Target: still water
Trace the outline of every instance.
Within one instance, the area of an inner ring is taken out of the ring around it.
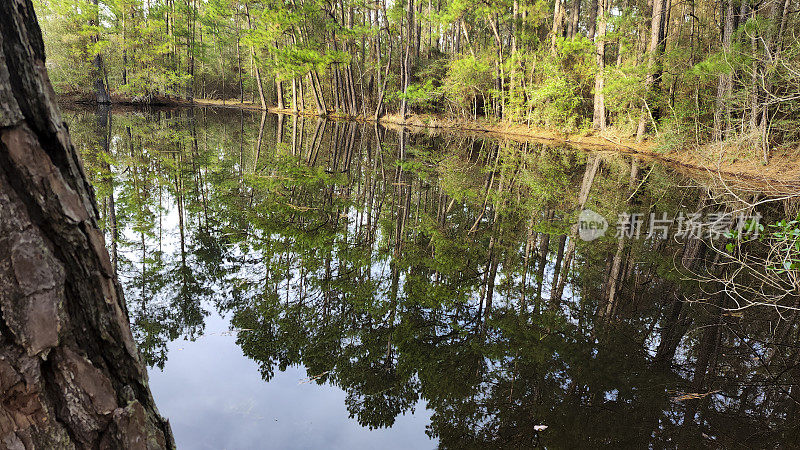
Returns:
[[[466,135],[428,135],[388,130],[369,124],[334,122],[223,109],[175,110],[65,111],[65,117],[95,188],[111,254],[123,285],[136,340],[150,368],[150,383],[161,413],[170,419],[179,448],[404,448],[769,447],[798,445],[799,364],[796,269],[775,270],[767,241],[741,237],[757,227],[797,215],[797,203],[712,179],[693,177],[645,161],[542,144],[507,142]],[[591,210],[591,229],[609,229],[589,235],[577,224],[581,210]],[[762,200],[757,210],[744,206]]]

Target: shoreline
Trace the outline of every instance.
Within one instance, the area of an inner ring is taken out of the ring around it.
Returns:
[[[741,148],[722,145],[718,143],[703,145],[683,151],[659,151],[652,140],[646,139],[642,142],[619,137],[592,133],[570,133],[556,130],[539,128],[511,122],[491,122],[487,120],[463,120],[428,114],[412,114],[404,120],[394,114],[386,114],[376,121],[373,117],[355,116],[331,113],[323,117],[332,120],[347,120],[369,123],[377,122],[386,127],[395,130],[404,128],[418,134],[451,134],[456,133],[482,136],[519,142],[533,142],[545,144],[568,145],[582,150],[633,155],[674,167],[681,171],[716,179],[726,184],[734,182],[736,188],[758,189],[764,192],[783,194],[800,194],[800,148],[773,150],[768,164],[764,164],[760,155],[756,156]],[[189,100],[170,98],[158,98],[154,103],[144,103],[118,98],[109,107],[155,108],[188,107],[196,106],[228,108],[309,117],[321,117],[315,110],[302,111],[269,107],[265,110],[257,103],[201,99]],[[66,105],[96,106],[97,104],[84,98],[76,99],[72,96],[59,97],[59,103]]]

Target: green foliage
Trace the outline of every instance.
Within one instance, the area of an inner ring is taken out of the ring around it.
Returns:
[[[493,68],[490,58],[486,56],[465,56],[452,60],[449,64],[441,88],[444,100],[450,110],[462,116],[468,117],[472,115],[474,105],[479,97],[485,101],[493,86],[492,72]]]
[[[543,52],[536,57],[539,83],[529,87],[527,91],[528,102],[527,109],[532,112],[527,120],[550,127],[572,130],[586,126],[583,122],[586,115],[586,110],[590,107],[588,93],[592,87],[595,68],[593,61],[594,44],[585,37],[573,40],[558,40],[557,45],[557,52],[554,56],[548,52]]]

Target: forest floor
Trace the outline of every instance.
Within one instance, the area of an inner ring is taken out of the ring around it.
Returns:
[[[732,188],[779,194],[800,194],[800,146],[770,149],[769,161],[765,164],[762,151],[746,144],[736,143],[727,145],[718,143],[669,149],[662,148],[650,138],[638,143],[632,138],[611,133],[578,132],[570,133],[556,130],[533,127],[523,124],[504,122],[495,122],[483,119],[473,120],[454,119],[430,114],[410,115],[404,120],[398,115],[389,114],[380,118],[380,123],[388,128],[396,129],[405,128],[415,133],[436,134],[463,133],[522,142],[534,142],[548,144],[561,144],[592,151],[634,154],[648,160],[652,160],[667,164],[686,174],[714,179]],[[208,99],[189,101],[171,98],[158,100],[151,106],[205,106],[235,108],[262,112],[260,104],[249,102],[241,103],[235,99],[226,101],[214,99]],[[316,110],[302,112],[271,107],[267,110],[272,113],[297,114],[308,116],[317,116]],[[329,119],[355,120],[365,122],[372,122],[372,118],[360,116],[355,117],[330,113]],[[114,105],[131,106],[143,106],[123,99],[115,99]],[[61,99],[62,103],[88,103],[70,97]]]

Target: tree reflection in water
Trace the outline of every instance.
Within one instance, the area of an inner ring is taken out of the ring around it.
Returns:
[[[164,367],[167,341],[201,336],[209,310],[227,314],[244,354],[258,363],[264,381],[293,364],[305,367],[315,383],[336,385],[346,392],[346,409],[363,427],[388,427],[422,400],[433,413],[426,432],[444,447],[530,447],[538,442],[548,447],[748,446],[798,445],[798,323],[795,311],[760,307],[732,312],[733,300],[715,282],[695,280],[700,273],[723,279],[733,267],[720,265],[720,243],[694,239],[615,239],[613,230],[594,242],[581,241],[573,224],[583,206],[614,220],[620,212],[730,211],[738,208],[731,198],[722,202],[719,188],[642,161],[539,144],[496,141],[463,135],[430,136],[399,133],[371,125],[213,109],[139,112],[73,111],[66,115],[92,178],[140,347],[150,365]],[[759,212],[774,221],[783,215],[788,201],[764,204]],[[533,426],[549,425],[539,438]],[[790,307],[798,298],[792,294],[785,300]]]

